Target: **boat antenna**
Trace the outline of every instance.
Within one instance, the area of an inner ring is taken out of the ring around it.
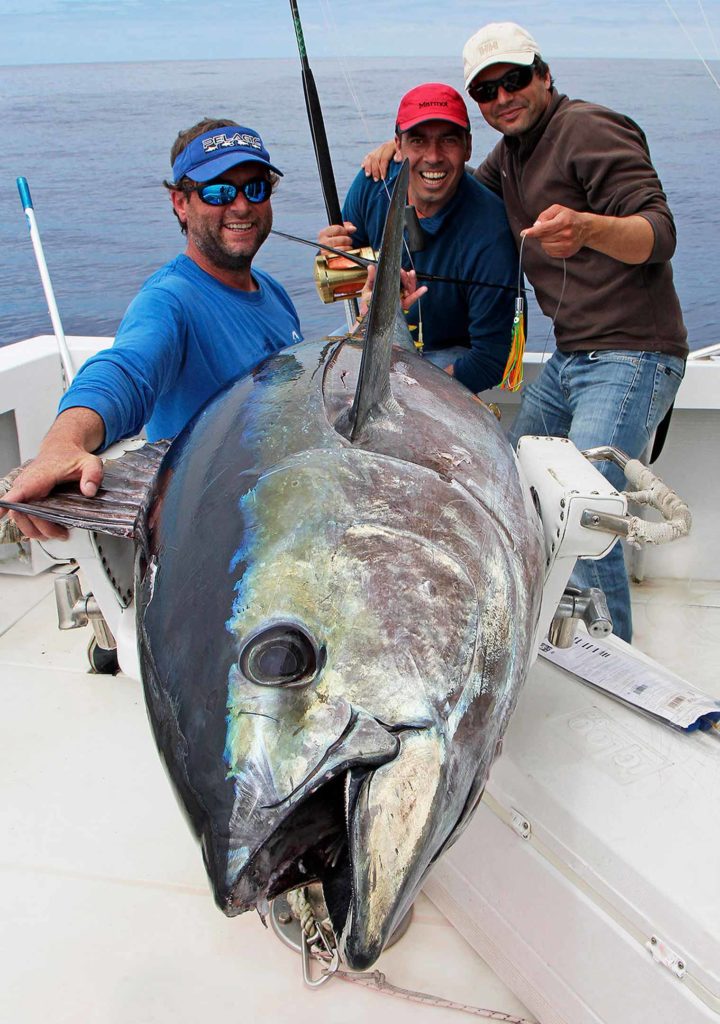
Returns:
[[[40,237],[29,187],[26,177],[19,176],[16,181],[23,209],[28,223],[30,235],[43,288],[58,347],[64,380],[64,391],[69,386],[74,376],[74,371],[71,357],[67,344],[58,309]]]
[[[342,224],[343,221],[320,101],[312,70],[309,65],[297,0],[290,0],[290,6],[300,59],[305,102],[325,206],[329,224]],[[351,298],[346,305],[349,324],[354,322],[357,312],[357,302]]]

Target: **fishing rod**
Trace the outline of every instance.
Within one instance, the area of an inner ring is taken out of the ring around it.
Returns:
[[[362,252],[373,252],[368,246],[358,252],[342,250],[328,245],[283,232],[272,228],[270,233],[289,240],[310,246],[317,250],[318,248],[343,258],[360,267],[365,268],[376,265],[379,260],[369,256],[363,256]],[[515,294],[524,294],[527,289],[513,285],[509,285],[473,279],[468,279],[416,272],[416,280],[422,281],[460,285],[486,287],[511,292]],[[320,292],[320,273],[316,264],[316,283]],[[323,301],[333,301],[333,298],[327,299],[323,298]]]
[[[301,64],[302,80],[306,107],[327,215],[331,224],[342,224],[342,216],[321,106],[313,73],[309,64],[300,17],[296,0],[290,0],[290,5]]]
[[[65,389],[71,383],[74,376],[74,371],[71,357],[67,344],[53,290],[38,228],[28,182],[25,177],[20,176],[16,180],[22,206],[28,223],[30,235],[45,296],[58,347],[65,384]]]
[[[290,0],[290,6],[300,59],[305,102],[325,206],[329,224],[343,224],[342,216],[321,106],[313,73],[309,64],[299,12],[296,0]],[[349,298],[346,308],[349,327],[354,321],[358,312],[356,299]]]

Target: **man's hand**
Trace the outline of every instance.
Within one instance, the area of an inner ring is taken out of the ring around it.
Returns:
[[[366,177],[372,177],[374,181],[386,178],[387,174],[388,168],[392,160],[399,163],[403,161],[397,148],[394,141],[389,141],[381,144],[365,156],[361,164],[362,168],[365,172]]]
[[[556,258],[568,258],[576,254],[587,242],[590,227],[588,219],[591,215],[554,204],[539,214],[533,226],[521,232],[523,238],[537,238],[545,252],[550,256]]]
[[[407,271],[401,269],[401,290],[400,297],[402,309],[406,311],[420,298],[427,293],[428,289],[425,285],[418,287],[415,270]],[[364,315],[368,310],[374,286],[377,269],[373,264],[368,269],[367,279],[360,295],[360,314]]]
[[[355,225],[348,221],[344,221],[343,225],[331,225],[322,229],[318,234],[317,240],[320,245],[326,245],[336,249],[347,250],[356,248],[352,237],[357,230]]]
[[[423,296],[427,293],[428,289],[425,285],[418,287],[417,280],[416,271],[412,270],[408,271],[401,269],[401,305],[403,310],[406,311]]]
[[[583,247],[587,247],[625,263],[635,265],[642,264],[650,258],[655,242],[654,230],[649,221],[641,215],[617,217],[577,211],[555,204],[540,213],[534,225],[520,233],[522,237],[537,238],[545,252],[553,258],[571,258]]]
[[[39,454],[18,476],[3,499],[10,502],[21,503],[31,502],[47,496],[54,487],[61,483],[78,480],[81,492],[88,497],[94,497],[103,478],[103,464],[100,458],[90,453],[102,444],[104,437],[104,423],[101,417],[92,410],[79,407],[68,410],[60,415],[42,443]],[[64,527],[12,510],[9,515],[28,539],[66,539],[69,533]]]
[[[425,285],[418,287],[416,274],[414,270],[407,271],[401,269],[401,287],[400,298],[402,309],[406,311],[420,298],[427,293],[428,289]],[[367,313],[373,289],[377,270],[376,266],[369,266],[367,280],[360,295],[360,313]]]

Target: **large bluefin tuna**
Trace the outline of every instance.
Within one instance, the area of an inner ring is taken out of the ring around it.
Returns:
[[[532,658],[544,568],[540,523],[511,449],[491,411],[451,378],[406,349],[392,346],[398,290],[406,170],[391,206],[366,343],[346,338],[308,342],[277,354],[212,401],[166,452],[136,520],[134,508],[123,529],[138,539],[136,594],[138,639],[148,711],[161,755],[201,845],[217,903],[228,916],[245,911],[310,880],[321,880],[341,954],[352,969],[372,965],[438,856],[454,840],[476,806]],[[77,499],[74,517],[47,498],[44,513],[64,523],[98,529],[98,500]],[[113,472],[108,467],[106,486],[111,507]]]

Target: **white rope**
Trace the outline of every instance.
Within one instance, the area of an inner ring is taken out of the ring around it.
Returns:
[[[528,1020],[507,1013],[460,1003],[427,993],[406,989],[388,982],[384,973],[378,970],[370,972],[351,972],[340,968],[331,970],[331,976],[340,978],[345,981],[422,1004],[455,1010],[488,1020],[502,1022],[506,1024],[532,1024]],[[328,968],[328,954],[336,949],[335,937],[329,918],[319,919],[304,886],[286,893],[286,898],[292,914],[299,922],[309,942],[314,943],[323,933],[327,954],[316,944],[310,949],[310,957]]]
[[[14,543],[19,545],[19,557],[26,559],[27,555],[24,548],[22,546],[22,542],[25,538],[14,521],[5,515],[0,521],[0,544],[9,544]],[[4,477],[0,481],[0,499],[8,492],[21,471],[22,467],[18,467],[13,469]]]
[[[624,492],[627,498],[639,504],[651,507],[660,513],[665,521],[661,523],[648,522],[635,516],[629,517],[629,528],[626,540],[633,545],[668,543],[688,535],[691,527],[692,518],[688,505],[651,470],[642,464],[639,460],[630,459],[623,470],[627,480],[635,490]]]
[[[360,973],[353,973],[340,969],[334,974],[343,980],[405,999],[409,1001],[431,1006],[459,1011],[483,1019],[501,1022],[505,1024],[532,1024],[529,1020],[501,1011],[492,1010],[457,1002],[440,997],[399,987],[387,981],[386,976],[380,971]]]

